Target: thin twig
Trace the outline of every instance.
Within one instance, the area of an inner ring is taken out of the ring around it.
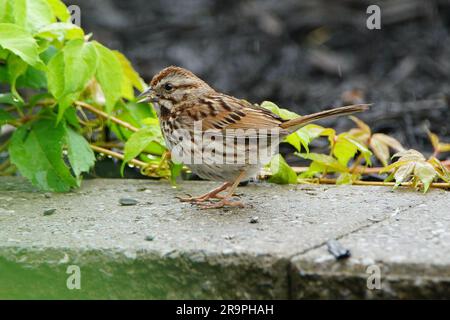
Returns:
[[[11,162],[10,164],[10,159],[8,158],[2,163],[0,163],[0,172],[5,170],[6,168],[10,166]]]
[[[354,169],[353,173],[370,174],[377,174],[383,169],[385,168],[381,167],[371,167],[359,166]],[[293,170],[297,173],[302,173],[308,170],[310,168],[308,167],[292,167]],[[440,162],[446,167],[450,169],[450,160],[446,160]],[[263,170],[261,174],[266,174],[267,172]]]
[[[120,160],[124,160],[124,155],[120,153],[104,148],[91,144],[90,143],[91,148],[95,151],[105,154]],[[135,159],[133,159],[129,161],[129,162],[138,167],[141,168],[148,167],[146,166],[150,165],[142,161]]]
[[[358,185],[379,186],[395,186],[394,182],[372,181],[367,181],[357,180],[352,182],[353,185]],[[327,178],[312,178],[310,179],[303,179],[303,181],[312,183],[317,182],[321,184],[336,184],[337,179]],[[429,187],[437,188],[450,189],[450,183],[432,183]],[[399,185],[403,186],[410,186],[413,184],[410,182],[406,182]]]
[[[10,142],[9,138],[8,140],[7,140],[2,144],[0,146],[0,152],[2,152],[7,149],[8,146]]]
[[[76,105],[86,109],[102,117],[118,124],[134,132],[138,131],[138,128],[135,127],[128,123],[106,113],[98,109],[91,105],[81,101],[76,101],[75,103]]]

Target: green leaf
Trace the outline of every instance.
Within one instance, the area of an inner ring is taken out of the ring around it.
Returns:
[[[9,148],[11,162],[16,165],[22,175],[29,179],[33,184],[43,190],[61,192],[70,190],[73,187],[77,186],[77,181],[70,173],[69,169],[64,162],[62,155],[62,148],[66,133],[63,122],[55,126],[55,120],[42,118],[35,122],[19,127],[13,134]]]
[[[28,65],[21,59],[17,56],[13,54],[10,54],[7,60],[7,64],[9,77],[9,81],[11,86],[11,90],[14,95],[17,99],[22,100],[22,99],[16,89],[16,82],[17,78],[23,74],[27,69]]]
[[[49,90],[58,101],[59,105],[58,121],[60,121],[67,107],[70,106],[80,93],[85,88],[89,81],[94,75],[98,60],[96,50],[92,43],[86,42],[81,39],[76,39],[68,42],[62,51],[59,52],[50,59],[48,66],[48,82]]]
[[[347,166],[349,160],[353,158],[357,152],[358,150],[356,146],[348,140],[339,135],[337,140],[333,147],[332,152],[339,162],[341,164],[344,166]]]
[[[30,35],[22,28],[16,25],[8,23],[0,23],[0,46],[12,52],[18,56],[28,64],[40,69],[45,68],[39,56],[38,51],[38,47],[36,42],[34,38]]]
[[[269,178],[269,182],[280,184],[293,184],[297,182],[297,175],[293,169],[289,166],[281,155],[277,153],[272,159],[270,163],[270,169],[273,175]]]
[[[0,23],[14,23],[13,10],[13,5],[12,1],[8,0],[0,0]]]
[[[331,156],[324,154],[310,153],[304,154],[306,153],[297,153],[295,154],[305,159],[308,159],[318,163],[322,165],[327,168],[331,168],[333,171],[342,172],[348,172],[348,168],[340,163],[339,161]]]
[[[346,133],[341,133],[337,138],[332,151],[333,155],[337,158],[340,163],[345,166],[349,163],[347,162],[354,157],[357,151],[361,152],[367,164],[371,165],[371,160],[370,158],[372,154],[368,148],[358,141],[352,138]]]
[[[79,179],[82,172],[88,172],[95,162],[95,156],[89,144],[84,137],[69,127],[66,127],[66,140],[68,152],[68,158],[75,176]]]
[[[76,108],[68,108],[64,114],[64,118],[67,122],[70,125],[76,128],[76,129],[80,129],[81,127],[78,120]]]
[[[134,94],[133,87],[140,91],[140,92],[144,90],[144,82],[139,75],[132,66],[129,60],[121,53],[117,51],[113,51],[113,52],[121,63],[122,69],[125,77],[123,83],[122,93],[124,97],[130,100],[134,98]]]
[[[96,77],[100,85],[106,100],[106,111],[109,115],[111,113],[115,105],[122,95],[122,84],[124,80],[124,76],[121,63],[115,54],[109,49],[99,43],[94,41],[95,48],[97,49],[99,60],[98,66],[96,72]]]
[[[35,37],[44,38],[44,39],[53,40],[55,39],[61,42],[66,40],[79,39],[84,39],[84,33],[82,29],[76,25],[70,23],[58,22],[48,25],[47,25],[40,29],[39,30]]]
[[[121,173],[123,176],[123,171],[126,163],[128,162],[144,151],[145,148],[153,141],[158,140],[161,134],[160,129],[155,126],[148,126],[150,127],[145,127],[136,132],[132,134],[127,142],[126,142],[124,150],[124,159],[121,168]]]
[[[8,121],[11,120],[13,120],[13,118],[9,113],[4,110],[0,109],[0,126],[4,124]]]
[[[70,15],[69,11],[64,3],[60,0],[47,0],[52,9],[53,14],[61,21],[64,22],[68,22],[70,19]]]
[[[18,25],[25,28],[29,31],[33,33],[42,27],[57,21],[54,15],[51,7],[46,0],[14,0],[12,5],[13,9],[14,22]]]
[[[36,69],[32,67],[28,67],[23,75],[20,76],[17,80],[16,84],[17,88],[26,88],[43,89],[47,87],[47,78],[45,72]]]
[[[299,115],[293,112],[286,109],[279,108],[275,103],[268,101],[264,101],[260,106],[263,108],[267,109],[279,116],[283,119],[287,120],[299,117]]]
[[[152,109],[147,103],[141,104],[143,103],[137,103],[130,101],[124,105],[122,114],[118,117],[123,116],[128,119],[123,119],[137,127],[147,126],[152,125],[159,126],[159,121],[157,118],[156,114]]]
[[[175,163],[171,161],[169,162],[170,170],[170,181],[172,185],[176,185],[176,179],[181,173],[183,168],[183,164],[181,163]]]
[[[348,172],[344,172],[339,175],[336,181],[336,184],[339,185],[348,184],[352,184],[352,183],[360,178],[360,175],[358,174],[353,174]]]
[[[129,101],[125,103],[121,100],[118,101],[117,106],[119,111],[115,116],[120,119],[132,125],[137,128],[141,128],[145,126],[157,126],[159,129],[159,122],[154,111],[148,104],[136,103],[132,101]],[[111,122],[110,127],[111,129],[118,138],[123,141],[127,141],[133,132],[121,126]],[[163,153],[154,151],[161,150],[161,146],[155,144],[150,145],[146,149],[147,152],[160,155]],[[164,141],[161,135],[161,140],[157,142],[164,146]],[[149,150],[151,146],[154,146],[153,151]],[[164,153],[165,148],[163,146],[162,148]]]
[[[335,135],[335,131],[331,128],[325,128],[318,125],[312,124],[308,124],[298,130],[287,137],[285,141],[289,143],[295,147],[299,152],[302,145],[306,151],[309,152],[309,144],[315,139],[321,136],[326,136],[332,140]]]
[[[372,152],[364,145],[358,141],[348,136],[346,136],[345,139],[352,143],[363,156],[365,160],[368,165],[371,165],[371,158]]]

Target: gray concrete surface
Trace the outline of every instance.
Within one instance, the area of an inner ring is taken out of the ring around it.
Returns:
[[[394,192],[389,188],[378,187],[293,185],[283,186],[264,183],[252,184],[238,189],[247,208],[202,210],[174,198],[187,192],[197,194],[217,185],[209,182],[183,182],[175,189],[167,183],[145,180],[85,180],[81,189],[63,195],[38,192],[22,179],[1,177],[0,182],[0,298],[257,298],[407,298],[422,297],[450,298],[450,192],[435,189],[426,194],[401,189]],[[349,259],[338,261],[327,251],[325,243],[331,239],[336,239],[353,254]],[[67,267],[77,265],[81,274],[81,290],[67,288]],[[369,290],[367,268],[379,268],[381,285]],[[137,200],[137,205],[125,206],[120,204],[121,197]]]

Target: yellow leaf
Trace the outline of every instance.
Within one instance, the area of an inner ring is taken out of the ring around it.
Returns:
[[[388,146],[378,139],[374,135],[370,141],[370,147],[375,155],[381,162],[386,167],[390,157],[389,148]]]
[[[437,173],[433,166],[429,163],[420,161],[422,162],[416,162],[415,164],[414,171],[414,175],[416,175],[424,185],[424,192],[426,192],[434,178],[436,177]]]
[[[450,152],[450,143],[439,143],[439,151],[442,152]]]
[[[374,138],[378,140],[388,146],[397,151],[402,151],[406,150],[404,148],[399,141],[394,138],[389,136],[385,134],[379,133],[377,133],[372,136],[372,140]]]
[[[439,137],[435,134],[428,130],[427,129],[428,136],[435,151],[439,151]]]
[[[131,63],[121,52],[117,51],[113,51],[116,56],[120,62],[126,79],[128,80],[130,84],[138,90],[143,92],[145,85],[145,83],[133,67]]]
[[[399,167],[404,165],[408,163],[408,161],[397,161],[385,167],[381,170],[380,169],[380,173],[383,173],[388,172]]]
[[[353,128],[348,131],[348,134],[354,138],[355,139],[364,144],[366,144],[370,137],[370,134],[358,128]]]
[[[358,118],[354,116],[350,116],[350,119],[357,124],[358,127],[364,132],[370,135],[371,134],[371,130],[369,126],[361,120]]]
[[[394,174],[394,177],[396,181],[396,184],[397,186],[401,184],[402,182],[407,181],[407,180],[413,171],[415,166],[415,163],[413,162],[409,162],[404,165],[399,167]]]
[[[425,161],[425,157],[419,152],[413,149],[408,149],[410,150],[406,150],[398,152],[391,157],[394,158],[398,157],[400,159],[397,161]]]
[[[433,166],[437,173],[440,178],[446,182],[449,182],[450,184],[450,172],[437,158],[433,157],[427,161]]]

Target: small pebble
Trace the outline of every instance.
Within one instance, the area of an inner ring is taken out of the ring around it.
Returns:
[[[119,201],[119,203],[123,206],[132,206],[138,204],[138,201],[134,199],[128,198],[121,198]]]
[[[150,235],[149,235],[145,237],[145,240],[148,241],[153,241],[154,240],[154,236]]]
[[[249,222],[253,224],[258,223],[259,222],[259,218],[257,217],[252,217]]]
[[[44,216],[48,216],[54,214],[56,211],[56,209],[48,209],[44,211],[43,214]]]
[[[327,247],[329,252],[338,260],[349,258],[351,255],[351,251],[345,248],[336,240],[329,240],[327,243]]]

